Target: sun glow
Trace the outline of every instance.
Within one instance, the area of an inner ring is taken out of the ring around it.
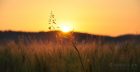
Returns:
[[[71,26],[65,25],[61,25],[60,28],[61,31],[65,33],[70,32],[73,30]]]

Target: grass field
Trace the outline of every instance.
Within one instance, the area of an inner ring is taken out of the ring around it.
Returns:
[[[140,44],[130,41],[128,41],[120,43],[105,43],[103,44],[94,42],[86,43],[75,43],[74,45],[70,42],[65,43],[61,42],[49,42],[37,41],[33,41],[27,44],[25,44],[22,40],[18,42],[10,41],[4,44],[1,44],[0,47],[0,72],[140,72]],[[77,48],[80,54],[81,59],[79,57],[78,52],[75,50],[74,46]],[[82,65],[80,61],[80,59],[82,62]],[[83,68],[82,66],[83,63]]]

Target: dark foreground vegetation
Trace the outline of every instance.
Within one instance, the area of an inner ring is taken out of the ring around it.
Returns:
[[[38,33],[34,33],[14,32],[0,32],[0,72],[140,72],[140,36],[138,35],[127,35],[116,37],[103,36],[93,35],[81,33],[73,33],[73,35],[56,35],[56,32],[50,32],[46,33],[42,32]],[[78,49],[81,58],[79,58],[78,53],[75,49],[74,46]],[[80,59],[82,61],[82,65],[80,61]],[[82,66],[83,63],[83,68]]]

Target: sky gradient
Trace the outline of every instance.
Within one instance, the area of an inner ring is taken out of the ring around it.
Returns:
[[[114,36],[118,35],[131,33],[135,34],[136,33],[140,33],[140,1],[138,0],[0,0],[0,30],[7,30],[26,31],[48,31],[48,24],[49,14],[51,11],[52,10],[56,16],[57,24],[69,24],[74,25],[75,31],[85,32],[94,34],[109,35]]]

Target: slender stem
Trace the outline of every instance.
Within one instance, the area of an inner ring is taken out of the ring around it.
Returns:
[[[82,58],[78,49],[73,41],[72,42],[73,46],[77,53],[78,53],[78,58],[79,56],[80,61],[83,71],[84,72],[86,72],[86,69],[85,71],[84,65],[82,61]]]

